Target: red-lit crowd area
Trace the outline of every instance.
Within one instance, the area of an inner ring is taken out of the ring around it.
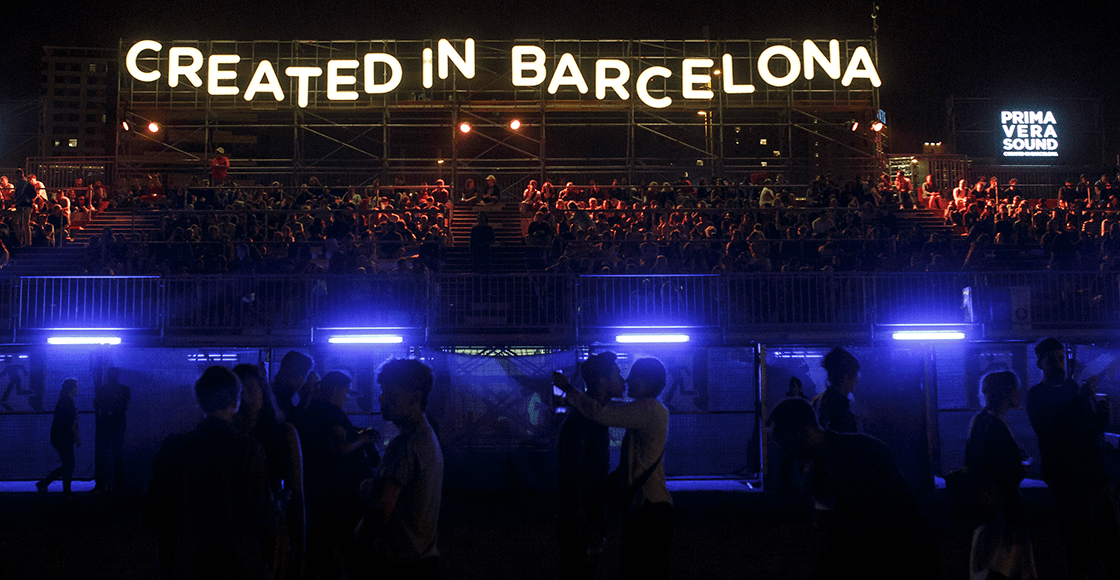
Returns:
[[[607,185],[522,181],[504,188],[491,176],[450,188],[440,180],[413,186],[396,179],[394,185],[328,186],[313,177],[300,187],[223,185],[164,188],[157,177],[106,187],[99,182],[56,190],[38,184],[31,229],[31,246],[86,246],[85,274],[149,275],[206,274],[360,274],[470,270],[499,271],[539,271],[587,274],[647,274],[751,272],[939,271],[1010,269],[1120,270],[1120,180],[1075,178],[1042,199],[1028,199],[1013,179],[1005,187],[994,179],[961,179],[955,189],[931,180],[915,185],[901,173],[871,181],[820,176],[808,184],[790,184],[780,175],[745,182],[689,180],[633,185],[620,178]],[[103,227],[96,217],[118,209],[157,218],[151,227]],[[0,219],[0,239],[9,249],[21,246],[12,224],[16,212],[11,208]],[[14,186],[4,177],[0,192],[8,206]],[[452,264],[453,247],[473,258]],[[480,212],[490,216],[489,226],[476,227]],[[516,215],[516,220],[494,223],[497,215]],[[496,236],[504,227],[516,242]]]

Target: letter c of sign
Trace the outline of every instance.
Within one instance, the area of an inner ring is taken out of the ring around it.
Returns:
[[[142,71],[137,65],[137,60],[140,53],[146,50],[158,52],[162,50],[162,45],[158,42],[150,40],[145,40],[136,43],[131,47],[126,56],[126,67],[129,73],[137,80],[143,82],[153,82],[159,79],[161,75],[158,69],[149,71]]]

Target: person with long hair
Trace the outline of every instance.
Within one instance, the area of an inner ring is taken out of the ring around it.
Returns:
[[[271,579],[302,579],[305,556],[305,516],[302,451],[298,433],[291,424],[279,420],[266,380],[256,365],[240,364],[231,369],[242,383],[241,404],[235,417],[235,423],[244,432],[257,439],[264,448],[268,467],[270,490],[280,506],[281,521],[274,535],[268,539],[272,546],[265,546],[263,552],[266,558],[271,557]]]

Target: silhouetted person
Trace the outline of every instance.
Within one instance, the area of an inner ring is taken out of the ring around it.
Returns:
[[[799,398],[787,398],[777,405],[766,423],[772,439],[786,452],[810,464],[811,490],[817,506],[817,522],[822,531],[823,549],[810,578],[936,578],[936,554],[932,548],[928,524],[886,445],[870,436],[851,433],[838,433],[821,427],[810,403]]]
[[[129,387],[119,383],[120,368],[110,366],[105,372],[105,382],[96,388],[93,404],[95,415],[95,474],[96,482],[93,492],[118,491],[123,486],[124,474],[124,435],[126,428],[126,416],[131,400],[131,391]]]
[[[1037,578],[1033,554],[1033,548],[1026,530],[1019,486],[1028,471],[1023,464],[1023,453],[1016,442],[1006,421],[1006,414],[1010,409],[1020,407],[1021,393],[1019,381],[1012,371],[998,371],[985,375],[981,383],[981,397],[984,402],[984,409],[973,418],[965,452],[965,465],[969,471],[995,491],[996,511],[989,520],[981,524],[974,532],[970,557],[971,578]]]
[[[437,531],[441,500],[444,465],[441,447],[425,414],[433,379],[430,368],[417,360],[393,359],[383,365],[376,378],[382,390],[379,400],[382,417],[391,422],[399,429],[399,434],[390,443],[379,466],[373,493],[373,500],[356,532],[357,536],[362,543],[371,547],[374,560],[372,575],[384,580],[434,580],[440,577],[440,563],[437,542]]]
[[[788,390],[784,396],[784,398],[797,397],[808,400],[808,396],[804,394],[802,382],[798,377],[791,377],[789,381],[789,386]]]
[[[298,351],[293,350],[286,353],[280,362],[280,366],[273,381],[272,388],[278,410],[282,412],[284,420],[295,424],[298,420],[298,410],[294,397],[299,393],[299,407],[304,408],[310,404],[310,397],[313,385],[309,385],[314,362],[311,357]]]
[[[305,459],[308,514],[308,576],[326,579],[342,577],[343,567],[353,565],[354,558],[353,531],[361,517],[363,508],[359,493],[361,482],[373,476],[373,469],[366,454],[379,437],[376,431],[356,429],[343,410],[350,396],[351,378],[342,372],[333,371],[326,374],[319,383],[318,391],[308,407],[303,412],[298,426]],[[376,449],[372,449],[372,458],[377,459]]]
[[[1027,396],[1027,409],[1032,427],[1038,437],[1042,477],[1049,487],[1063,533],[1070,578],[1076,580],[1088,577],[1101,561],[1112,578],[1120,577],[1120,537],[1101,445],[1104,428],[1108,424],[1110,407],[1107,397],[1095,398],[1096,376],[1079,385],[1066,375],[1066,347],[1056,338],[1045,338],[1034,347],[1038,366],[1043,372],[1043,381],[1031,388]]]
[[[624,513],[622,526],[621,577],[625,579],[644,580],[669,577],[669,556],[672,531],[672,499],[667,489],[663,459],[669,420],[669,411],[657,398],[665,388],[666,372],[661,362],[652,358],[644,358],[634,362],[627,380],[628,392],[632,402],[616,406],[602,405],[572,387],[562,375],[555,373],[553,378],[569,397],[569,401],[582,413],[591,419],[607,426],[626,428],[621,451],[618,471],[622,498]],[[613,365],[612,374],[618,376],[617,365]]]
[[[835,347],[825,356],[821,363],[827,374],[827,388],[813,399],[813,407],[817,413],[820,426],[831,431],[854,433],[860,431],[858,420],[852,411],[849,397],[859,380],[860,365],[857,359],[843,348]]]
[[[559,573],[561,580],[593,578],[604,543],[606,526],[607,478],[610,460],[610,438],[608,426],[593,421],[574,408],[570,408],[560,431],[558,441],[558,508],[557,531],[560,554]],[[616,362],[615,353],[603,352],[589,357],[580,367],[588,396],[601,405],[606,405],[613,398],[622,396],[624,388]]]
[[[239,364],[232,369],[242,383],[241,405],[235,417],[235,424],[262,444],[266,454],[270,490],[273,498],[278,500],[280,520],[275,533],[267,538],[262,550],[264,557],[272,562],[270,577],[275,580],[304,578],[306,524],[304,481],[304,467],[299,437],[295,428],[289,423],[279,421],[266,380],[257,365]]]
[[[257,440],[239,431],[233,422],[240,403],[241,386],[236,376],[224,366],[210,366],[193,385],[196,399],[205,416],[193,431],[165,438],[155,458],[145,511],[146,522],[158,532],[160,573],[163,580],[233,578],[254,580],[267,578],[267,563],[261,551],[262,543],[273,533],[276,520],[269,491],[267,462],[264,450]]]
[[[491,270],[491,247],[495,240],[494,229],[488,223],[488,215],[484,212],[479,212],[477,224],[471,229],[469,246],[472,264],[472,268],[475,273],[489,274]]]
[[[50,433],[50,442],[59,455],[62,465],[48,474],[46,478],[36,483],[36,487],[40,493],[45,493],[50,483],[61,478],[63,484],[63,493],[69,496],[72,492],[71,486],[75,462],[75,456],[74,445],[81,446],[81,440],[78,428],[76,403],[74,399],[78,391],[78,384],[76,379],[66,379],[62,384],[54,412]]]

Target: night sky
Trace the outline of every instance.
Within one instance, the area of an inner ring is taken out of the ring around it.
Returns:
[[[821,38],[869,38],[872,34],[872,2],[762,2],[723,0],[674,1],[662,0],[529,1],[493,0],[488,2],[371,0],[242,2],[201,0],[117,1],[48,0],[45,4],[23,1],[3,17],[5,36],[0,62],[5,81],[0,84],[0,99],[26,98],[38,94],[39,59],[44,45],[117,47],[119,39],[314,39],[318,40],[463,38],[490,39],[531,38],[702,38],[705,25],[712,39]],[[916,152],[924,141],[946,140],[945,103],[948,96],[1014,99],[1077,97],[1102,98],[1107,150],[1112,157],[1120,150],[1120,70],[1120,20],[1114,3],[1064,3],[1039,1],[879,0],[879,67],[882,102],[891,119],[894,153]]]

